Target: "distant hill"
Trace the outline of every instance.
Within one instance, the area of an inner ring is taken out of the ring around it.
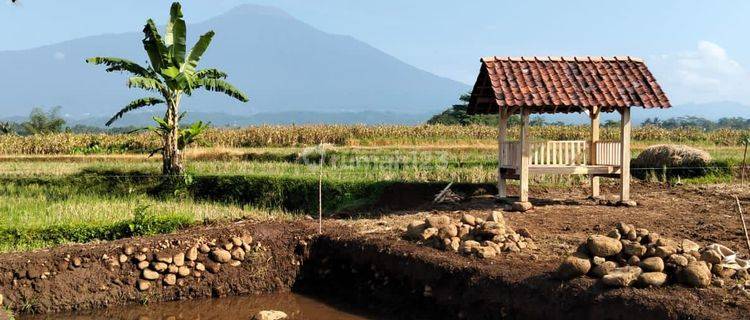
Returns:
[[[269,124],[288,125],[295,124],[299,125],[308,124],[365,124],[369,125],[384,124],[401,124],[410,125],[423,123],[429,118],[430,114],[406,114],[390,112],[375,112],[371,111],[330,113],[299,111],[288,111],[290,112],[267,113],[261,113],[247,116],[222,113],[190,112],[185,118],[185,122],[193,122],[197,120],[208,121],[214,126],[222,127],[231,126],[243,126]],[[116,122],[115,126],[139,126],[154,125],[152,117],[157,115],[162,117],[162,113],[142,112],[135,112],[129,114],[121,120]],[[79,124],[90,126],[102,127],[110,117],[91,117],[78,119],[66,117],[67,125],[71,126]],[[26,121],[25,118],[14,117],[6,120],[18,122]]]
[[[244,5],[204,22],[187,26],[191,45],[199,35],[211,29],[217,32],[214,42],[201,63],[202,67],[217,67],[229,72],[229,80],[250,95],[251,103],[241,104],[220,95],[198,93],[185,101],[186,109],[193,111],[242,115],[303,111],[330,115],[368,112],[435,113],[454,103],[460,94],[470,89],[468,85],[432,74],[409,65],[371,46],[348,36],[329,34],[318,30],[275,8],[250,5]],[[102,68],[84,63],[85,58],[93,56],[119,56],[146,63],[146,56],[142,49],[140,32],[94,36],[27,50],[0,52],[0,65],[3,75],[0,79],[0,117],[25,116],[35,106],[63,106],[63,112],[78,118],[111,115],[133,98],[142,96],[146,93],[126,89],[124,75],[106,74]]]

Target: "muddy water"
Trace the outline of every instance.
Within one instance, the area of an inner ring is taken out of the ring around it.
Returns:
[[[184,319],[197,320],[220,320],[251,319],[259,310],[279,310],[288,314],[290,319],[362,320],[376,318],[347,310],[343,310],[311,298],[293,293],[280,293],[267,295],[235,297],[216,299],[194,300],[112,308],[101,310],[85,312],[39,316],[28,316],[19,318],[33,320],[44,319],[87,320],[100,319],[135,320],[180,320]]]

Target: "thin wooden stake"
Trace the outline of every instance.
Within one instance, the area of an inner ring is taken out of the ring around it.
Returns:
[[[322,150],[322,143],[319,148],[320,156],[319,167],[319,234],[322,234],[322,216],[323,212],[322,203],[322,185],[323,171],[324,157],[324,153]]]
[[[744,234],[746,239],[746,241],[748,248],[749,253],[750,251],[750,238],[748,235],[748,233],[744,217],[744,214],[738,196],[735,196],[735,198],[739,213],[742,222]]]

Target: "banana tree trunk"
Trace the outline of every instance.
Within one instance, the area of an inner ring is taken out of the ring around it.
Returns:
[[[163,175],[182,175],[184,170],[182,163],[182,158],[178,143],[179,133],[179,117],[178,113],[180,100],[179,96],[168,99],[168,104],[167,111],[165,115],[165,120],[171,128],[169,132],[164,137],[163,162]]]

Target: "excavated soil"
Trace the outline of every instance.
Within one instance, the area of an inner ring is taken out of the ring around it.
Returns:
[[[430,211],[459,218],[464,211],[480,217],[503,207],[488,196],[474,196],[459,204],[428,206],[421,204],[419,210],[403,210],[371,219],[329,220],[324,223],[324,235],[315,238],[316,224],[306,221],[253,223],[249,222],[192,229],[175,234],[103,243],[60,247],[49,251],[0,255],[0,292],[21,311],[49,312],[103,307],[148,301],[162,301],[294,290],[317,298],[369,309],[384,318],[405,319],[487,319],[510,318],[553,319],[693,319],[746,318],[750,311],[750,299],[742,292],[716,287],[697,289],[673,285],[662,288],[638,289],[634,288],[606,289],[592,279],[581,278],[566,283],[550,276],[563,257],[573,251],[590,234],[607,232],[618,222],[630,223],[675,239],[687,238],[703,244],[718,242],[737,250],[740,256],[748,256],[740,220],[736,211],[733,194],[746,202],[750,199],[749,189],[735,186],[676,187],[648,184],[635,184],[633,198],[640,204],[634,208],[602,206],[586,198],[586,189],[554,190],[532,189],[534,210],[524,213],[505,213],[510,228],[525,228],[530,231],[539,250],[503,254],[485,260],[430,248],[402,239],[402,232],[410,221],[424,218]],[[199,239],[220,238],[247,231],[267,249],[267,255],[235,268],[222,268],[220,272],[185,281],[182,286],[155,286],[145,294],[135,289],[133,272],[108,270],[100,261],[103,254],[114,255],[126,244],[157,247],[165,242],[184,247]],[[40,265],[57,267],[69,255],[85,257],[91,262],[78,269],[60,268],[57,274],[46,279],[30,279],[29,271]]]

